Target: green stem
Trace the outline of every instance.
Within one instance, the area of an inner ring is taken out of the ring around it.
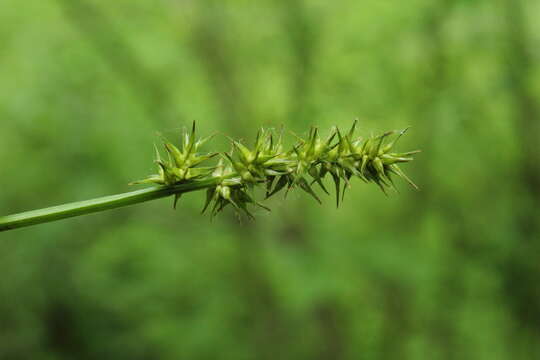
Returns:
[[[140,190],[88,200],[71,203],[0,217],[0,231],[4,231],[27,226],[54,221],[67,218],[121,207],[166,197],[170,196],[174,194],[195,191],[217,185],[221,179],[215,178],[210,180],[195,181],[190,183],[171,186],[157,186]]]

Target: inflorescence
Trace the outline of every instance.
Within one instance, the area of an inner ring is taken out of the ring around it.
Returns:
[[[295,187],[301,188],[321,204],[320,199],[312,187],[316,183],[325,193],[330,194],[322,181],[329,175],[335,185],[336,205],[343,201],[346,188],[350,187],[351,177],[357,177],[366,183],[373,182],[386,194],[386,188],[395,189],[392,176],[401,177],[416,189],[417,187],[405,174],[397,164],[413,161],[412,155],[420,150],[400,153],[392,150],[398,139],[408,130],[390,131],[375,137],[354,137],[357,120],[345,135],[335,126],[326,140],[320,139],[317,127],[312,127],[307,138],[303,139],[297,136],[297,143],[289,150],[283,150],[282,139],[283,130],[277,132],[263,128],[258,132],[253,148],[249,148],[238,141],[232,140],[232,150],[228,153],[199,153],[200,147],[211,138],[195,139],[195,121],[190,132],[184,131],[180,148],[164,140],[167,159],[163,159],[156,147],[156,161],[159,173],[131,184],[142,184],[153,183],[165,186],[185,184],[206,180],[215,180],[207,189],[203,213],[210,207],[212,217],[229,205],[253,218],[249,210],[248,205],[269,209],[254,198],[253,189],[257,186],[265,186],[265,200],[283,190],[287,193]],[[219,155],[220,159],[216,165],[203,167],[199,165]],[[176,193],[174,203],[174,207],[182,193]]]

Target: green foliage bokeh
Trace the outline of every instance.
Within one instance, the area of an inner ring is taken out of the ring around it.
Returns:
[[[284,126],[302,134],[313,124],[325,129],[335,125],[346,127],[358,116],[360,132],[368,134],[412,126],[398,148],[424,150],[404,169],[422,189],[417,193],[400,182],[401,194],[385,197],[375,185],[356,181],[337,211],[332,197],[325,197],[322,207],[300,191],[271,201],[272,213],[256,212],[257,221],[239,224],[229,211],[212,221],[200,214],[204,193],[186,194],[173,212],[172,198],[0,234],[0,359],[517,359],[540,358],[540,153],[537,146],[540,133],[540,59],[535,47],[540,29],[535,19],[540,4],[531,0],[364,1],[276,0],[247,1],[101,0],[3,0],[0,4],[0,170],[1,180],[0,215],[131,190],[126,184],[154,172],[152,144],[157,130],[171,140],[195,119],[201,135],[215,132],[250,141],[260,126]],[[226,136],[217,136],[208,150],[228,151]]]

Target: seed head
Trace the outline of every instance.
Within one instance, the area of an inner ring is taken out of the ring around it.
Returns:
[[[196,140],[195,135],[195,121],[190,132],[183,131],[180,149],[164,139],[164,146],[168,159],[163,161],[156,147],[156,162],[158,166],[158,173],[132,184],[153,183],[164,186],[170,186],[192,182],[212,180],[206,191],[206,200],[202,212],[210,208],[212,218],[230,204],[237,212],[244,212],[250,218],[254,218],[247,206],[255,206],[270,210],[254,198],[253,189],[258,186],[264,186],[266,190],[265,199],[284,190],[286,195],[290,189],[298,187],[307,193],[320,203],[322,202],[312,187],[315,183],[327,194],[329,193],[324,184],[324,179],[329,175],[335,186],[337,207],[343,199],[346,188],[350,187],[351,178],[356,177],[367,183],[374,182],[385,194],[388,188],[395,189],[392,177],[396,176],[401,178],[417,189],[416,185],[408,178],[397,164],[413,161],[412,156],[420,151],[395,152],[394,147],[399,139],[407,130],[391,131],[364,139],[360,137],[354,138],[357,120],[344,135],[338,127],[333,128],[327,138],[321,139],[317,127],[312,127],[306,139],[297,136],[297,141],[290,150],[284,152],[282,142],[282,131],[276,134],[273,130],[263,129],[259,130],[252,148],[231,139],[232,149],[227,153],[222,153],[218,163],[214,166],[204,167],[199,165],[219,154],[215,153],[200,154],[198,149],[212,137]],[[180,194],[175,195],[175,206]]]

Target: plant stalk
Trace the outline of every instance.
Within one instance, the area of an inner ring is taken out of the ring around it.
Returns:
[[[63,219],[130,205],[144,202],[166,197],[176,194],[184,193],[199,190],[217,185],[222,180],[219,178],[204,180],[170,186],[157,186],[125,193],[113,195],[82,201],[69,203],[61,205],[4,216],[0,218],[0,231],[4,231]]]

